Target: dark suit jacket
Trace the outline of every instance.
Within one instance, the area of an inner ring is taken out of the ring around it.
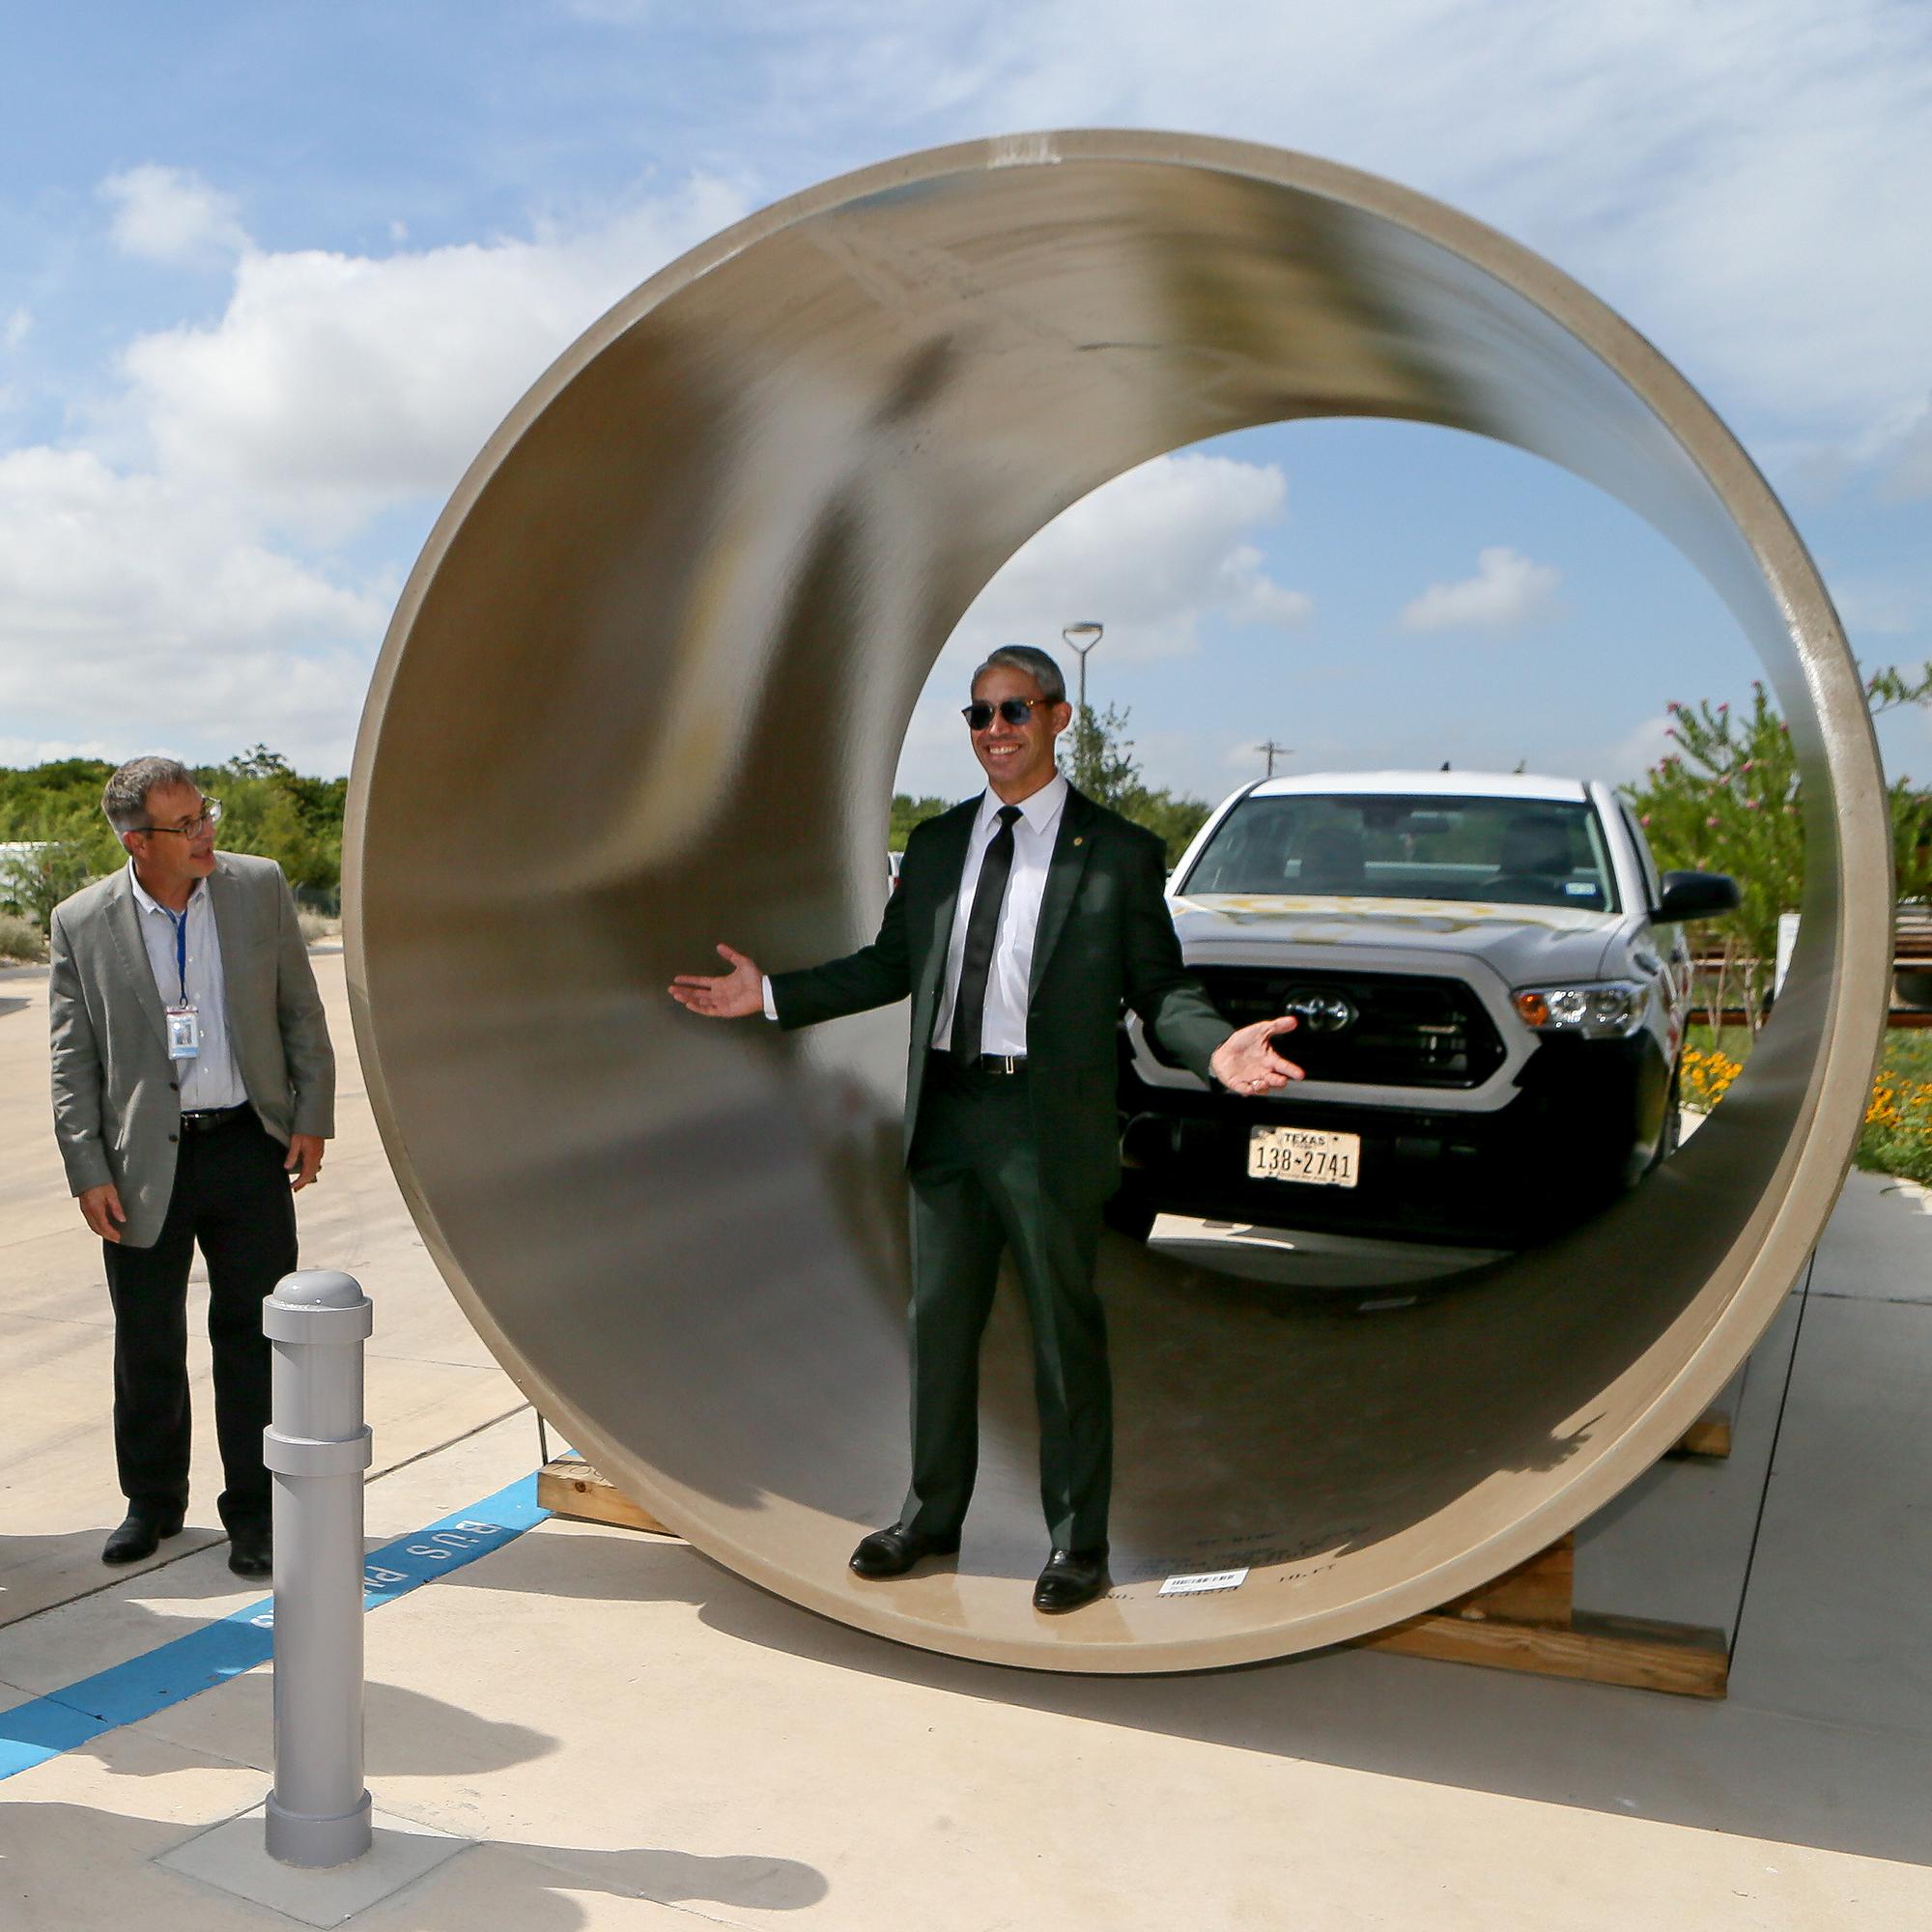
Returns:
[[[1124,1001],[1170,1049],[1205,1080],[1210,1056],[1233,1030],[1187,973],[1164,897],[1165,855],[1159,838],[1069,788],[1049,867],[1032,958],[1027,1041],[1034,1123],[1046,1181],[1063,1199],[1100,1202],[1119,1183],[1116,1028]],[[773,1003],[782,1027],[800,1027],[912,998],[905,1117],[905,1147],[910,1151],[968,841],[980,806],[977,797],[916,828],[908,839],[900,875],[874,942],[842,958],[799,971],[772,975]]]

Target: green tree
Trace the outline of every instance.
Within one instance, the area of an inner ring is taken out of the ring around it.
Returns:
[[[101,795],[114,767],[104,760],[72,758],[53,761],[26,769],[0,769],[0,840],[27,838],[26,823],[48,812],[82,817],[99,813]]]
[[[5,828],[5,842],[25,844],[30,849],[0,863],[0,904],[34,922],[46,934],[55,906],[88,882],[126,860],[99,810],[74,805],[58,788],[49,799],[37,808],[14,810]]]
[[[1711,924],[1740,954],[1759,960],[1756,978],[1768,981],[1775,953],[1777,916],[1798,909],[1802,895],[1804,848],[1801,780],[1788,727],[1759,681],[1747,710],[1736,713],[1728,703],[1669,704],[1669,736],[1676,747],[1636,784],[1625,788],[1662,867],[1718,870],[1736,878],[1743,897],[1738,912]],[[1889,799],[1899,896],[1910,899],[1932,892],[1932,797],[1902,777],[1890,786]],[[1931,660],[1916,677],[1887,668],[1866,680],[1866,699],[1875,715],[1907,704],[1932,704]]]
[[[1111,705],[1103,714],[1081,705],[1062,741],[1060,765],[1071,783],[1086,795],[1156,833],[1163,840],[1170,869],[1212,810],[1207,802],[1147,785],[1133,752],[1133,741],[1123,736],[1129,714]]]
[[[297,773],[284,756],[260,744],[221,766],[202,769],[195,776],[205,791],[220,797],[225,808],[220,839],[228,849],[273,858],[298,890],[327,897],[340,890],[342,821],[346,798],[347,779],[326,781]]]
[[[114,767],[103,760],[67,759],[22,769],[0,769],[0,843],[30,843],[41,849],[24,859],[0,864],[0,907],[10,905],[45,927],[51,908],[71,890],[124,863],[125,855],[100,810],[101,792]],[[328,900],[339,889],[346,778],[323,779],[300,774],[279,753],[259,745],[224,764],[200,768],[192,776],[205,792],[221,798],[225,810],[219,842],[227,849],[275,858],[299,893]]]
[[[893,797],[889,824],[888,850],[902,853],[909,834],[917,825],[949,810],[953,802],[931,795],[915,798],[908,794],[896,793]]]
[[[1138,761],[1133,757],[1133,741],[1122,736],[1130,714],[1110,705],[1103,715],[1085,704],[1078,706],[1060,747],[1060,765],[1071,783],[1088,797],[1125,814],[1127,805],[1143,791]]]

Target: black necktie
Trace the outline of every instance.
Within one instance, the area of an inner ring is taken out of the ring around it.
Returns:
[[[1014,854],[1013,823],[1022,815],[1019,806],[1006,805],[999,810],[1000,830],[987,846],[978,879],[968,923],[952,1033],[952,1052],[963,1065],[974,1065],[980,1057],[987,983],[1001,912]]]

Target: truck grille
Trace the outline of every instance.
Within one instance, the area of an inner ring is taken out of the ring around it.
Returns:
[[[1285,1041],[1283,1050],[1312,1077],[1335,1083],[1463,1090],[1482,1085],[1505,1060],[1504,1046],[1474,992],[1461,980],[1439,978],[1205,965],[1192,969],[1224,1017],[1238,1027],[1306,1006],[1316,1009]],[[1164,1065],[1178,1065],[1150,1034],[1149,1047]],[[1321,1009],[1324,1009],[1333,1030],[1322,1029]],[[1331,1024],[1342,1011],[1352,1015]]]

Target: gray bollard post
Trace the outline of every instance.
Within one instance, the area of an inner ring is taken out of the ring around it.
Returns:
[[[265,1433],[264,1457],[273,1479],[273,1674],[274,1784],[266,1810],[266,1852],[287,1864],[321,1868],[348,1863],[371,1850],[373,1831],[363,1760],[363,1474],[372,1461],[371,1432],[363,1422],[363,1342],[373,1330],[373,1304],[348,1274],[316,1269],[286,1275],[264,1304],[263,1328],[273,1346],[271,1423]]]

